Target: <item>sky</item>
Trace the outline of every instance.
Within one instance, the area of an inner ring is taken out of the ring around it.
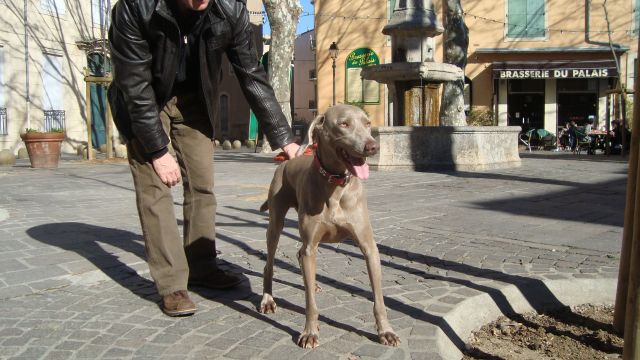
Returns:
[[[314,11],[313,5],[311,5],[310,0],[300,0],[301,5],[303,6],[303,10],[300,16],[299,23],[297,29],[296,34],[300,34],[309,30],[313,29],[314,25],[314,19],[313,15]],[[265,23],[263,27],[263,34],[270,34],[270,28],[268,20],[265,15]],[[263,9],[264,12],[264,6]]]

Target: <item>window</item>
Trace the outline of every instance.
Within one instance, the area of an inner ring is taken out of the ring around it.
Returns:
[[[94,26],[103,27],[107,27],[108,12],[107,5],[107,0],[92,0],[92,17]]]
[[[65,4],[65,0],[40,0],[41,7],[45,10],[51,12],[52,14],[56,14],[60,15],[65,14],[66,10]]]
[[[544,0],[508,0],[507,4],[508,8],[507,15],[507,38],[538,38],[545,37],[546,33],[545,26],[545,5]]]
[[[63,79],[62,72],[62,57],[50,54],[44,54],[44,61],[42,75],[42,82],[43,86],[42,93],[42,103],[45,114],[45,119],[44,130],[49,130],[52,128],[59,128],[64,129]]]
[[[315,69],[311,69],[310,71],[309,69],[309,80],[313,81],[317,80],[316,71]]]
[[[220,96],[220,109],[219,107],[220,115],[220,124],[221,132],[224,134],[228,133],[229,129],[229,99],[228,95],[224,94]]]
[[[316,101],[314,100],[310,100],[309,99],[308,104],[309,109],[317,109],[316,105]]]
[[[376,81],[370,80],[364,80],[360,75],[363,67],[379,64],[379,58],[373,50],[366,48],[359,48],[348,54],[346,61],[346,103],[361,103],[374,104],[380,102],[380,91],[379,85]]]

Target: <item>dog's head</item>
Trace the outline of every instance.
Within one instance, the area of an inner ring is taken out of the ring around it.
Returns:
[[[354,175],[362,179],[368,178],[369,174],[366,157],[375,155],[378,151],[378,144],[371,135],[371,123],[365,112],[360,108],[349,105],[339,105],[329,108],[324,114],[317,116],[310,125],[305,141],[299,151],[300,155],[311,142],[318,144],[318,151],[323,162],[331,162],[335,166],[341,165],[349,170]]]

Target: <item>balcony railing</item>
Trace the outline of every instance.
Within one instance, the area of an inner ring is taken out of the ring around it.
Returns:
[[[7,109],[5,108],[0,108],[0,135],[8,135],[8,131],[7,114]]]
[[[50,131],[53,129],[65,129],[65,110],[44,110],[44,131]]]

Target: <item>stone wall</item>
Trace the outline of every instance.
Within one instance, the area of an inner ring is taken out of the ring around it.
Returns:
[[[503,127],[487,126],[483,127],[469,126],[460,127],[384,127],[374,128],[372,132],[380,146],[380,151],[376,156],[369,158],[368,163],[372,168],[382,170],[390,170],[408,168],[416,170],[443,169],[466,171],[476,171],[501,168],[517,167],[521,165],[518,149],[518,135],[521,127]]]

